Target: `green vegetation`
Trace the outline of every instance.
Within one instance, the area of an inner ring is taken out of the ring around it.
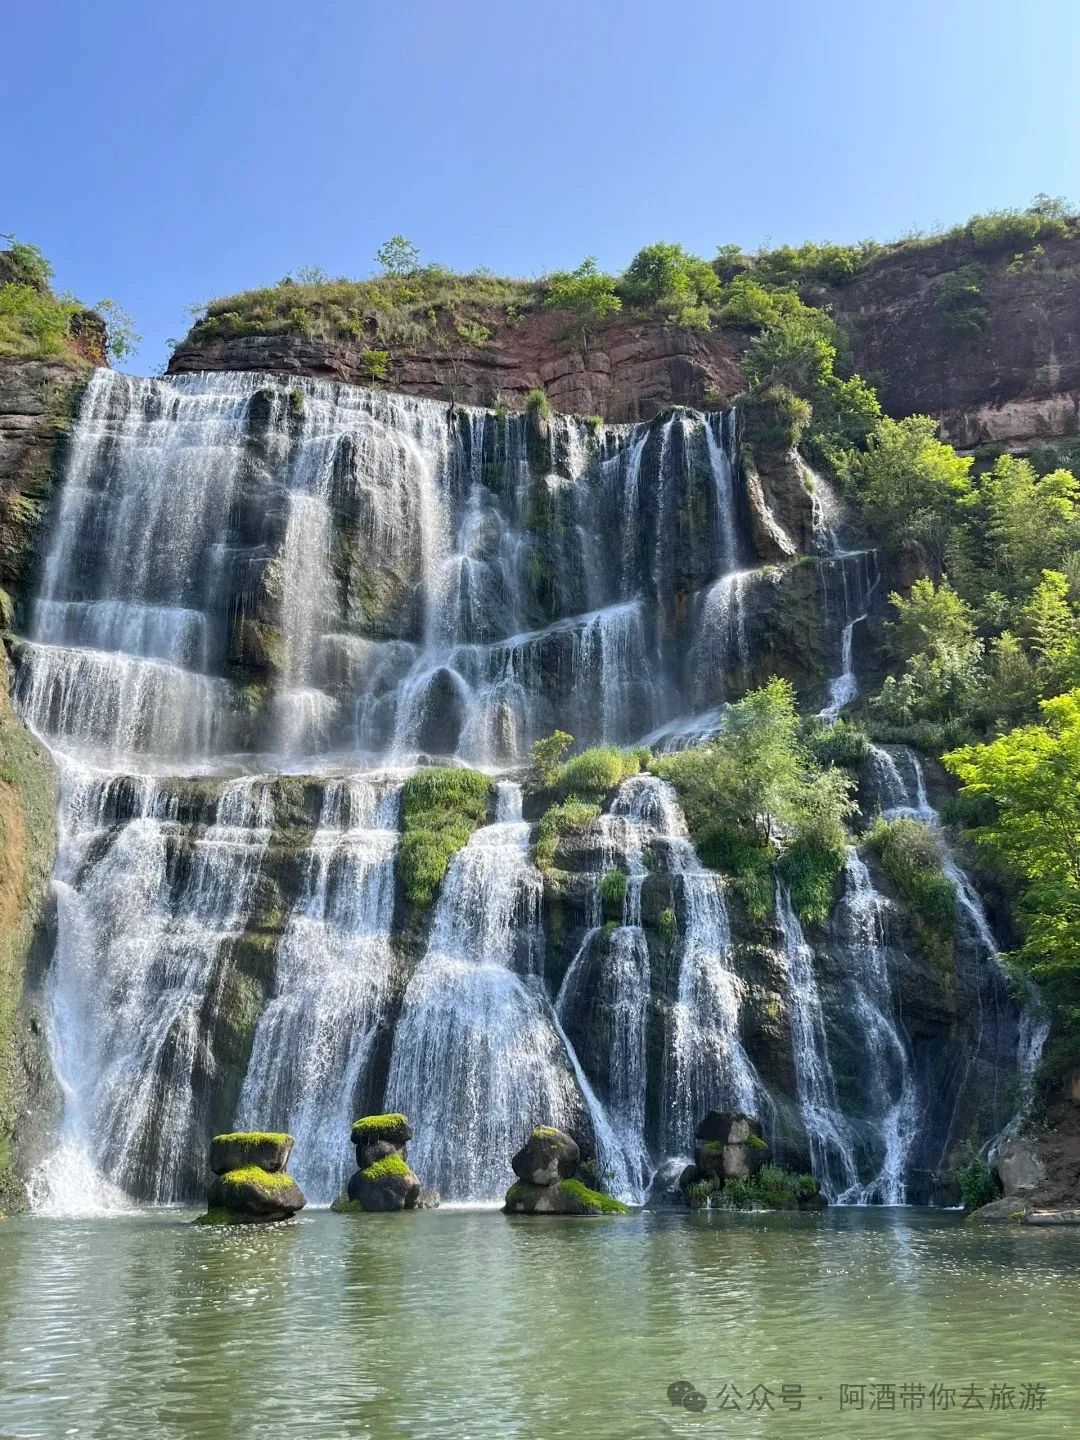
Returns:
[[[402,790],[401,812],[403,833],[398,855],[398,868],[407,901],[416,906],[428,906],[434,900],[451,859],[486,817],[491,791],[491,780],[478,772],[464,768],[434,767],[417,772],[406,780]]]
[[[132,319],[114,299],[99,300],[93,313],[71,294],[57,295],[51,287],[52,267],[37,247],[7,236],[9,248],[0,253],[0,355],[31,359],[56,359],[76,366],[96,357],[99,336],[109,356],[122,360],[136,349],[141,337],[135,333]]]
[[[412,1173],[406,1161],[399,1155],[388,1155],[364,1168],[361,1173],[365,1180],[376,1182],[390,1178],[408,1178]]]
[[[333,1213],[344,1214],[367,1213],[362,1203],[358,1200],[352,1199],[345,1195],[341,1195],[332,1202],[330,1208]]]
[[[561,767],[556,783],[558,793],[565,799],[571,798],[588,802],[600,802],[626,779],[641,771],[641,755],[637,752],[630,752],[610,747],[592,747],[573,757]]]
[[[363,1116],[354,1121],[351,1130],[351,1140],[354,1145],[371,1142],[382,1139],[399,1144],[409,1129],[408,1118],[398,1112]]]
[[[269,1172],[256,1165],[247,1165],[228,1172],[218,1178],[218,1183],[226,1209],[242,1210],[246,1200],[245,1187],[256,1185],[265,1193],[290,1191],[294,1189],[294,1181],[285,1172]],[[230,1200],[236,1200],[236,1205],[229,1204]]]
[[[709,745],[657,758],[652,768],[678,789],[693,839],[706,865],[731,874],[752,918],[761,921],[772,911],[774,867],[788,885],[794,906],[807,921],[820,924],[827,915],[848,842],[843,820],[854,811],[851,778],[836,766],[820,764],[803,737],[791,684],[776,679],[728,708],[725,727]]]
[[[559,838],[584,828],[599,816],[601,807],[597,804],[571,799],[549,807],[540,820],[533,852],[534,863],[542,870],[549,869],[553,862]]]
[[[546,392],[540,388],[534,388],[527,393],[524,406],[527,415],[535,422],[546,422],[551,415],[551,404]]]
[[[213,1137],[213,1143],[232,1143],[245,1142],[253,1145],[264,1144],[279,1146],[291,1145],[294,1141],[294,1137],[283,1132],[231,1132],[217,1135]]]
[[[621,910],[626,897],[628,886],[628,880],[625,872],[618,869],[610,869],[601,876],[599,888],[600,899],[606,910]]]
[[[721,287],[716,272],[708,262],[685,251],[682,245],[660,242],[645,247],[636,254],[622,278],[621,290],[629,300],[650,309],[672,323],[690,328],[709,329],[711,322],[711,307],[720,297]]]
[[[972,1211],[990,1203],[999,1197],[1000,1189],[995,1176],[989,1165],[976,1154],[970,1152],[970,1147],[966,1161],[957,1167],[954,1173],[961,1195],[964,1211]]]
[[[1075,1065],[1080,1054],[1080,689],[1041,703],[1042,723],[1015,728],[989,743],[965,746],[943,757],[946,765],[963,783],[962,796],[989,803],[989,818],[975,829],[976,841],[1014,877],[1019,894],[1018,918],[1022,937],[1015,957],[1041,984],[1057,1011],[1058,1027],[1047,1054],[1048,1073],[1058,1078]]]
[[[560,1181],[560,1188],[563,1194],[573,1199],[580,1214],[614,1215],[624,1215],[629,1213],[629,1207],[613,1197],[588,1187],[578,1178]]]
[[[676,912],[672,907],[665,907],[660,913],[658,920],[658,933],[665,942],[669,944],[676,938],[678,926]]]
[[[594,257],[588,257],[574,270],[553,272],[546,280],[547,293],[544,302],[546,306],[566,310],[572,315],[575,331],[580,337],[583,350],[587,344],[587,336],[595,326],[621,309],[623,303],[617,294],[615,277],[601,272]]]
[[[974,262],[962,266],[945,277],[938,292],[936,303],[946,328],[957,333],[977,333],[985,329],[989,320],[989,312],[978,301],[989,277],[984,265]]]
[[[573,736],[566,732],[557,729],[549,736],[535,741],[531,748],[532,771],[530,780],[539,787],[546,788],[553,787],[558,778],[563,757],[573,742]]]
[[[224,1226],[257,1223],[253,1217],[221,1207],[211,1207],[203,1214],[196,1217],[194,1224],[200,1226]]]
[[[756,1176],[744,1179],[729,1179],[715,1196],[713,1203],[720,1208],[741,1209],[796,1209],[800,1202],[811,1199],[819,1193],[819,1185],[812,1175],[795,1173],[781,1166],[769,1163],[763,1166]]]
[[[898,893],[913,914],[923,949],[933,962],[944,967],[950,959],[956,929],[957,905],[955,889],[944,872],[940,837],[929,826],[913,818],[903,817],[889,821],[879,817],[867,836],[867,845],[877,856]]]

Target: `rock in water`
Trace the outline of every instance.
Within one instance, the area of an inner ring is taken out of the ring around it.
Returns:
[[[357,1202],[363,1210],[377,1212],[395,1211],[415,1208],[422,1192],[419,1179],[399,1155],[388,1156],[357,1172],[350,1178],[347,1189],[348,1200]]]
[[[208,1190],[208,1213],[204,1223],[211,1223],[216,1211],[224,1212],[233,1223],[239,1220],[272,1221],[288,1219],[307,1204],[304,1195],[294,1180],[283,1172],[271,1172],[250,1164],[213,1177]]]
[[[213,1173],[219,1176],[244,1167],[255,1166],[269,1173],[277,1173],[285,1171],[294,1143],[294,1138],[286,1133],[237,1132],[214,1136],[210,1144],[209,1165]]]
[[[568,1179],[574,1175],[581,1161],[580,1149],[571,1136],[556,1127],[539,1126],[534,1129],[523,1147],[512,1157],[511,1164],[516,1175],[523,1181],[534,1186],[552,1186],[559,1180]]]
[[[599,1215],[628,1213],[628,1207],[621,1202],[588,1186],[576,1174],[581,1163],[581,1150],[576,1141],[563,1130],[550,1126],[535,1127],[522,1149],[513,1156],[511,1164],[519,1178],[506,1193],[503,1213],[530,1215]]]
[[[731,1144],[746,1143],[752,1134],[761,1139],[761,1130],[758,1120],[741,1112],[709,1110],[694,1130],[696,1140]]]
[[[995,1159],[995,1168],[1006,1196],[1029,1195],[1037,1189],[1045,1177],[1046,1170],[1031,1144],[1022,1140],[1010,1140],[1002,1148]]]
[[[408,1119],[400,1114],[366,1115],[355,1121],[351,1129],[351,1138],[356,1150],[358,1169],[350,1178],[346,1191],[330,1208],[339,1213],[354,1211],[383,1212],[417,1208],[436,1208],[439,1199],[433,1191],[423,1192],[425,1199],[421,1204],[422,1187],[419,1179],[407,1164],[406,1143],[414,1135]]]

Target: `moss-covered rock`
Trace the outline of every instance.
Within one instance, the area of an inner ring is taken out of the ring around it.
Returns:
[[[223,1174],[214,1176],[208,1188],[208,1212],[223,1210],[255,1220],[271,1221],[289,1218],[305,1206],[306,1199],[295,1181],[284,1173],[267,1171],[256,1165],[248,1164]]]
[[[572,1215],[579,1216],[624,1215],[629,1213],[629,1207],[612,1197],[591,1189],[578,1179],[568,1178],[554,1184],[538,1185],[520,1179],[507,1191],[504,1204],[504,1213],[527,1215]]]
[[[354,1121],[351,1130],[351,1142],[357,1146],[375,1141],[387,1141],[398,1147],[407,1143],[413,1137],[413,1130],[406,1116],[398,1113],[385,1113],[363,1116]]]
[[[362,1210],[370,1212],[389,1212],[415,1208],[422,1192],[420,1182],[401,1155],[393,1153],[356,1172],[350,1179],[346,1194],[349,1201],[356,1202]]]
[[[524,1146],[512,1157],[511,1164],[515,1174],[533,1186],[549,1186],[574,1175],[581,1160],[581,1152],[575,1140],[563,1130],[550,1126],[539,1126],[534,1128]]]
[[[285,1171],[295,1140],[290,1134],[271,1132],[235,1132],[213,1136],[210,1146],[209,1163],[212,1171],[220,1176],[254,1166],[271,1174]]]
[[[473,832],[486,819],[491,793],[491,780],[478,772],[464,768],[434,767],[417,772],[407,779],[402,789],[401,814],[403,836],[398,853],[398,869],[406,899],[412,905],[426,907],[433,902],[454,854],[465,845]]]

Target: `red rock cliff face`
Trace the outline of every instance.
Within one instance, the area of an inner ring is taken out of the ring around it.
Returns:
[[[976,255],[967,241],[955,239],[882,257],[844,287],[833,290],[828,298],[851,341],[856,369],[877,385],[884,409],[895,417],[921,412],[940,417],[952,442],[964,449],[991,441],[1018,448],[1044,440],[1076,435],[1080,413],[1080,238],[1046,241],[1042,255],[1029,245],[1024,260],[1015,264],[1012,251]],[[939,300],[946,277],[963,264],[982,264],[987,278],[975,303],[985,311],[986,328],[963,333],[950,329]]]
[[[599,415],[612,422],[647,420],[673,405],[701,406],[731,399],[745,387],[738,357],[745,340],[719,331],[701,332],[676,329],[655,321],[615,319],[600,327],[585,345],[567,334],[566,318],[548,310],[525,313],[515,325],[500,325],[488,346],[466,347],[442,334],[405,353],[392,353],[386,384],[396,391],[476,405],[493,405],[500,401],[519,409],[530,389],[544,388],[557,411]],[[294,334],[229,337],[178,348],[169,365],[170,374],[201,370],[256,370],[279,374],[300,374],[366,385],[362,356],[372,341],[320,340]]]

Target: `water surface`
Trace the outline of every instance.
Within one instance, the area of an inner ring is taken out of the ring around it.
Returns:
[[[317,1212],[280,1227],[203,1231],[173,1210],[89,1221],[22,1218],[0,1223],[0,1435],[6,1440],[70,1436],[124,1440],[343,1437],[638,1437],[708,1435],[817,1437],[960,1436],[981,1440],[1076,1435],[1080,1401],[1075,1342],[1080,1334],[1080,1232],[965,1227],[957,1216],[903,1211],[834,1211],[822,1216],[639,1215],[623,1220],[510,1220],[496,1212],[445,1211],[410,1215],[342,1217]],[[668,1401],[669,1385],[694,1383],[708,1408],[696,1413]],[[865,1386],[863,1411],[840,1406],[840,1385]],[[1041,1411],[1020,1408],[1027,1384],[1047,1386]],[[726,1383],[741,1392],[743,1409],[722,1411],[717,1394]],[[1010,1410],[989,1410],[994,1385],[1015,1387]],[[919,1412],[902,1408],[903,1385],[925,1387]],[[932,1409],[931,1386],[955,1387],[954,1405]],[[896,1386],[893,1412],[869,1406],[889,1383]],[[802,1410],[783,1404],[782,1386],[802,1386]],[[760,1401],[775,1409],[747,1410],[753,1386]]]

